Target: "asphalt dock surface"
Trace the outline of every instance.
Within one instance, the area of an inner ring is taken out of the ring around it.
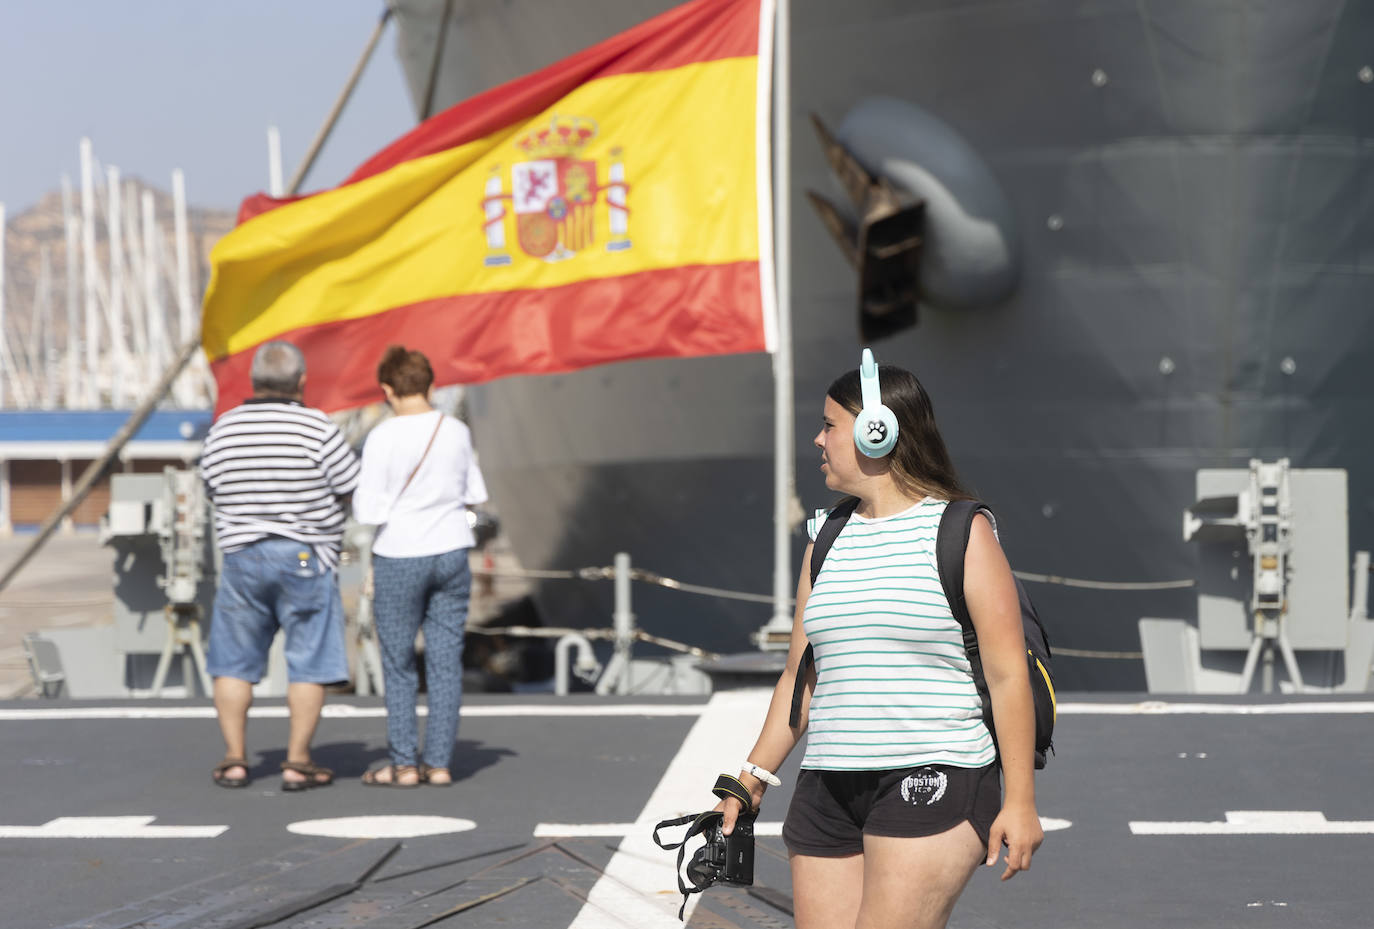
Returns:
[[[259,702],[249,726],[254,782],[242,791],[217,788],[208,773],[223,751],[206,701],[120,701],[97,705],[31,700],[0,703],[0,924],[8,929],[115,929],[490,926],[548,929],[679,925],[672,856],[648,841],[653,822],[710,807],[713,775],[739,762],[756,732],[768,698],[764,691],[725,691],[710,698],[472,697],[466,701],[452,788],[381,789],[362,786],[360,774],[385,760],[385,719],[379,699],[333,698],[317,735],[316,759],[339,772],[335,786],[283,795],[278,771],[287,725],[281,701]],[[1328,697],[1260,700],[1063,695],[1054,756],[1036,783],[1047,838],[1028,873],[1000,883],[1000,869],[980,869],[954,912],[955,929],[1094,927],[1366,927],[1374,925],[1374,884],[1363,876],[1374,853],[1374,701]],[[792,927],[787,855],[777,834],[797,772],[798,750],[763,806],[754,888],[711,888],[688,908],[688,927]]]

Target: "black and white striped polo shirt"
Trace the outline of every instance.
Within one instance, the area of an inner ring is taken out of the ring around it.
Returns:
[[[215,508],[215,526],[221,551],[232,552],[274,535],[311,545],[323,565],[336,567],[346,515],[342,498],[352,493],[358,481],[359,461],[334,423],[322,412],[294,401],[254,398],[223,414],[210,428],[203,447],[200,467]]]

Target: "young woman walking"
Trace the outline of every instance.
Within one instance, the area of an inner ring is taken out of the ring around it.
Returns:
[[[966,554],[964,589],[994,710],[996,733],[988,731],[958,624],[942,591],[934,545],[940,519],[949,501],[966,498],[937,427],[929,398],[913,374],[894,366],[875,367],[865,352],[865,369],[848,372],[831,384],[824,402],[823,425],[815,439],[827,488],[859,499],[853,514],[837,536],[812,588],[809,545],[803,560],[787,666],[774,693],[761,734],[740,775],[757,808],[769,781],[806,730],[807,748],[782,835],[790,854],[797,929],[942,929],[978,863],[994,864],[1006,848],[1004,880],[1027,868],[1043,837],[1035,805],[1033,774],[1035,725],[1018,599],[1008,564],[986,515],[976,516]],[[807,643],[815,650],[815,677],[807,679],[798,728],[788,726],[795,682]],[[731,831],[742,804],[731,798],[721,803],[726,831]],[[878,403],[891,413],[884,421]]]

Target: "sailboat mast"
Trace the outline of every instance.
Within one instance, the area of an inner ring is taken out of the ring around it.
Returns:
[[[109,298],[108,315],[110,366],[111,370],[110,393],[111,407],[124,409],[129,376],[124,335],[124,301],[122,187],[119,168],[106,165],[107,223],[107,239],[109,263]]]
[[[65,385],[63,393],[63,405],[70,409],[78,407],[80,391],[80,340],[78,334],[77,277],[78,227],[70,178],[64,174],[62,178],[63,225],[64,231],[64,259],[66,310],[65,345],[64,359],[65,369]]]
[[[84,345],[85,367],[84,406],[97,409],[100,405],[100,378],[97,298],[94,184],[94,163],[91,140],[84,137],[80,143],[81,173],[81,223],[85,322]]]

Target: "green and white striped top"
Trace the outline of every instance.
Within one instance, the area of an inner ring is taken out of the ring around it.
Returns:
[[[804,630],[814,649],[818,681],[810,704],[807,748],[801,767],[825,770],[880,770],[931,764],[980,767],[995,761],[995,746],[983,720],[981,699],[975,688],[960,629],[943,594],[936,559],[936,535],[947,501],[925,499],[899,514],[872,520],[852,514],[828,553],[803,611]],[[811,528],[812,538],[823,519],[816,519]]]

